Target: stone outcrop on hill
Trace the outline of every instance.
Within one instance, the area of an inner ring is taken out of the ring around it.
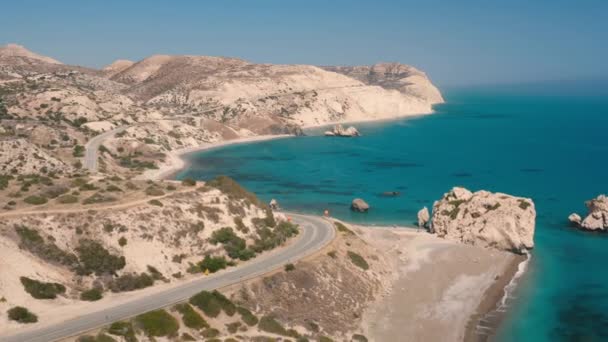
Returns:
[[[430,231],[444,238],[468,244],[522,253],[534,246],[535,219],[536,215],[534,203],[531,199],[518,197],[500,193],[492,193],[484,190],[473,193],[465,188],[455,187],[434,204]]]
[[[587,217],[583,218],[579,215],[575,213],[571,214],[568,218],[571,223],[582,229],[596,231],[608,231],[608,196],[604,195],[599,195],[594,199],[587,201],[586,204],[588,211]]]

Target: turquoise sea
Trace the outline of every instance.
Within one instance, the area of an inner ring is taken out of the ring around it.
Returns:
[[[540,84],[482,87],[443,90],[447,103],[436,107],[436,114],[405,120],[357,125],[364,136],[355,139],[322,137],[319,130],[308,132],[309,136],[232,146],[190,155],[191,165],[177,176],[206,179],[222,174],[230,175],[267,201],[275,197],[283,207],[295,211],[318,214],[328,207],[332,215],[348,221],[370,224],[413,224],[417,210],[424,206],[431,207],[434,201],[456,184],[474,190],[484,189],[533,198],[537,207],[536,245],[527,271],[516,290],[505,319],[498,329],[496,339],[502,341],[608,341],[608,234],[585,233],[568,227],[567,216],[572,212],[586,213],[585,201],[608,191],[608,82],[557,82]],[[350,213],[349,204],[353,197],[363,197],[373,208],[366,214]],[[402,196],[391,198],[379,196],[383,191],[399,191]]]

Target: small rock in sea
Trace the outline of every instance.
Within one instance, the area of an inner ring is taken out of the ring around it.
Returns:
[[[274,198],[270,201],[269,205],[272,210],[278,210],[279,208],[278,202]]]
[[[571,222],[582,229],[594,231],[608,231],[608,196],[604,195],[599,195],[594,199],[590,200],[585,203],[588,209],[588,214],[584,219],[576,214],[571,214],[568,218]]]
[[[370,207],[363,199],[357,198],[353,200],[351,204],[351,210],[359,212],[366,212],[368,211]]]
[[[340,124],[334,126],[333,130],[329,131],[325,131],[323,135],[328,136],[350,137],[360,136],[359,132],[355,127],[351,126],[345,129],[344,130],[343,126]]]
[[[577,213],[573,213],[568,216],[568,217],[569,222],[574,226],[579,228],[582,221],[582,218]]]

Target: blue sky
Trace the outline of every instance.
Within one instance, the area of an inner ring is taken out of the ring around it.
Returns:
[[[120,58],[138,60],[153,54],[189,54],[233,56],[256,62],[327,65],[346,65],[371,64],[380,61],[397,61],[413,65],[426,71],[433,80],[442,86],[457,85],[599,78],[608,78],[608,0],[463,0],[369,1],[317,0],[299,1],[277,0],[168,1],[64,0],[17,0],[3,3],[0,24],[0,44],[15,42],[70,64],[100,67]]]

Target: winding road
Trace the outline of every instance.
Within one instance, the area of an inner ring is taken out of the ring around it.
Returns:
[[[236,267],[209,276],[205,276],[182,283],[178,283],[174,286],[156,293],[138,296],[137,292],[133,292],[133,296],[130,300],[109,308],[95,310],[95,303],[91,303],[91,313],[51,325],[38,327],[34,326],[14,332],[10,335],[0,337],[1,342],[20,342],[24,341],[37,342],[55,341],[69,337],[121,320],[152,310],[168,306],[187,299],[193,295],[203,290],[213,290],[247,280],[277,269],[288,263],[297,261],[318,251],[331,242],[335,236],[335,231],[331,222],[323,218],[289,213],[293,220],[300,225],[300,233],[290,245],[277,251],[263,254],[253,260]]]
[[[97,170],[98,150],[103,141],[108,138],[113,136],[118,133],[123,131],[129,126],[122,126],[111,130],[98,135],[92,138],[86,143],[85,148],[85,154],[83,160],[83,167],[88,170],[92,172],[96,172]]]

